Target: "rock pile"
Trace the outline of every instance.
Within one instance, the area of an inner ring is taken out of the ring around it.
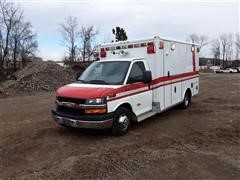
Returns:
[[[18,71],[14,74],[16,80],[8,80],[0,84],[0,93],[5,94],[15,94],[16,92],[23,91],[27,92],[42,91],[53,91],[57,89],[59,87],[72,82],[75,78],[75,73],[71,70],[67,68],[61,66],[53,62],[35,61],[28,63],[23,69],[22,69]]]

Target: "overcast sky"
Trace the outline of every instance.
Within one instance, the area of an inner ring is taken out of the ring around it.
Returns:
[[[129,40],[153,36],[157,35],[181,40],[185,40],[187,35],[193,33],[205,35],[211,39],[215,38],[222,33],[228,32],[235,33],[239,32],[240,26],[239,21],[240,11],[240,2],[200,2],[191,3],[189,2],[173,2],[169,3],[165,2],[147,2],[147,1],[139,3],[133,1],[129,2],[123,1],[115,1],[115,3],[106,2],[87,2],[67,1],[63,2],[59,1],[36,1],[30,0],[22,1],[16,0],[24,10],[25,18],[31,22],[38,35],[39,47],[39,51],[38,55],[46,59],[60,60],[64,54],[64,48],[61,44],[61,35],[58,30],[60,23],[64,22],[64,18],[70,15],[77,17],[80,25],[88,26],[93,25],[98,29],[99,33],[97,40],[100,43],[114,39],[113,38],[111,29],[116,26],[121,26],[126,30]]]

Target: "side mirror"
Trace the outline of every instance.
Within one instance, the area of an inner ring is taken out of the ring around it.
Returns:
[[[143,75],[143,81],[146,85],[147,84],[152,82],[152,75],[151,71],[145,71]]]
[[[81,76],[82,72],[77,72],[76,76],[76,80],[79,80],[77,79]]]

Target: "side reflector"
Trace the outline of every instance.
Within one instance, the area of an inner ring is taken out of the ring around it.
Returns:
[[[106,52],[104,48],[101,48],[100,55],[101,58],[105,58],[106,56]]]
[[[148,45],[147,49],[147,53],[150,54],[156,53],[155,52],[155,50],[154,45]]]
[[[105,109],[85,109],[85,113],[88,114],[94,114],[105,113],[108,111]]]

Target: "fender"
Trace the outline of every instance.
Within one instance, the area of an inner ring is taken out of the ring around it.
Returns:
[[[117,109],[118,108],[123,105],[125,104],[129,105],[129,108],[130,106],[132,111],[132,108],[131,101],[130,97],[126,97],[126,98],[114,100],[115,101],[109,101],[107,102],[108,110],[109,114],[111,112],[115,112]]]

